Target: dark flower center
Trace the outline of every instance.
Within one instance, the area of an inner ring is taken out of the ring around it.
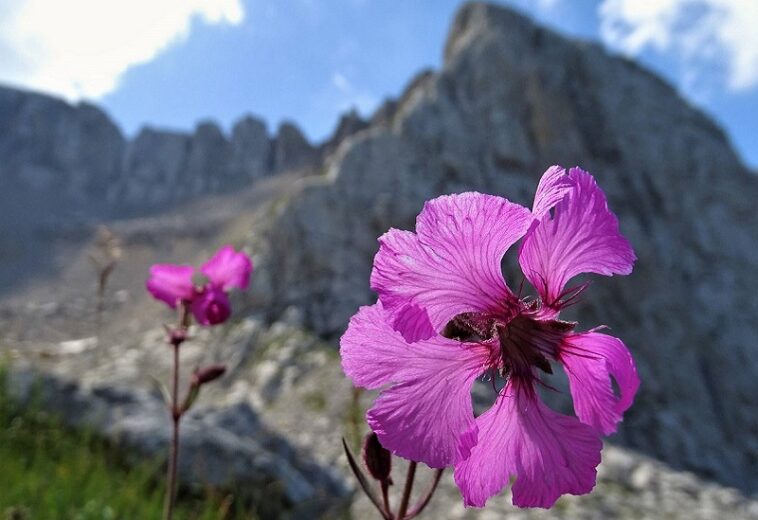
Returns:
[[[553,319],[538,319],[537,304],[518,301],[518,308],[511,313],[464,313],[457,316],[447,324],[443,332],[443,336],[465,342],[485,344],[494,349],[490,369],[494,369],[505,378],[517,378],[521,380],[530,380],[535,377],[535,369],[551,374],[550,360],[558,359],[558,350],[561,339],[574,329],[576,323]]]

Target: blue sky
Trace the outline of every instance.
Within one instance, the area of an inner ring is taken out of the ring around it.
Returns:
[[[267,121],[272,132],[282,119],[294,120],[312,140],[323,139],[331,132],[340,113],[354,106],[366,116],[386,97],[397,95],[416,72],[426,67],[439,68],[446,32],[460,0],[133,0],[128,10],[92,9],[112,1],[0,0],[0,81],[55,93],[73,100],[87,98],[103,106],[129,135],[144,124],[189,131],[201,119],[215,119],[226,129],[243,114],[252,113]],[[664,76],[692,102],[702,107],[724,126],[746,162],[758,167],[758,37],[758,2],[751,0],[511,0],[500,2],[513,5],[560,32],[604,42],[611,50],[635,57]],[[69,16],[72,24],[43,22]],[[51,17],[51,6],[68,6]]]

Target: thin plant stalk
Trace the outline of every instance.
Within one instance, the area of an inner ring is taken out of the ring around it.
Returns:
[[[164,520],[172,520],[176,497],[180,422],[182,415],[179,405],[178,391],[180,375],[179,353],[181,344],[185,341],[188,318],[188,309],[183,305],[179,326],[170,335],[169,340],[173,350],[172,383],[170,408],[172,423],[172,432],[169,461],[167,472],[167,487],[164,505]]]
[[[410,512],[407,516],[407,518],[414,518],[420,515],[425,508],[427,506],[436,490],[442,475],[445,469],[437,469],[433,481],[430,487],[422,499],[418,503]]]
[[[171,399],[172,435],[170,449],[170,454],[167,477],[167,484],[166,499],[164,509],[164,520],[170,520],[173,518],[173,513],[176,496],[176,483],[178,459],[180,416],[177,409],[178,395],[179,365],[178,361],[179,357],[179,345],[173,345],[174,357],[173,370],[172,368],[173,377]]]
[[[430,502],[444,473],[444,469],[436,469],[431,483],[409,512],[409,507],[418,463],[414,461],[408,461],[409,463],[400,505],[396,514],[391,511],[388,489],[392,482],[389,476],[389,464],[384,468],[377,462],[375,448],[369,450],[368,435],[364,451],[364,457],[365,463],[375,480],[379,480],[381,487],[381,500],[376,491],[370,485],[368,480],[356,461],[343,436],[343,447],[351,469],[361,488],[384,520],[408,520],[418,517]],[[382,472],[386,470],[386,475]]]
[[[408,508],[411,496],[417,464],[415,461],[410,461],[409,464],[405,484],[401,501],[397,516],[398,519],[401,520],[405,518]]]
[[[391,510],[389,498],[389,481],[385,480],[381,482],[381,487],[383,504],[385,511],[389,514],[391,514]]]
[[[394,520],[389,510],[385,509],[372,489],[364,474],[361,470],[346,442],[345,438],[343,438],[342,443],[351,469],[363,491],[382,516],[384,520]]]

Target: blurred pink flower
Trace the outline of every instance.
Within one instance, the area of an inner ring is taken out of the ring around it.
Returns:
[[[150,267],[150,276],[146,283],[147,290],[157,299],[175,309],[181,303],[189,306],[198,323],[202,325],[215,325],[225,322],[231,314],[231,307],[227,292],[233,288],[244,289],[248,287],[253,268],[250,258],[243,252],[236,252],[233,247],[228,245],[221,248],[214,256],[201,266],[200,271],[207,279],[207,283],[199,287],[194,285],[193,278],[195,271],[193,267],[187,265],[157,264]]]
[[[194,267],[186,265],[162,264],[157,264],[150,267],[150,276],[146,283],[147,290],[157,299],[164,302],[174,310],[182,301],[191,301],[195,294],[195,288],[192,279],[194,272]]]
[[[544,174],[537,189],[532,211],[500,197],[471,192],[441,197],[427,202],[417,220],[415,233],[393,229],[381,237],[370,282],[380,301],[357,311],[341,340],[342,368],[357,386],[383,390],[366,419],[384,447],[400,456],[438,468],[455,465],[455,478],[467,506],[481,507],[514,479],[513,504],[524,507],[551,507],[562,493],[583,494],[594,488],[602,444],[600,435],[613,433],[625,410],[630,407],[640,382],[631,356],[621,340],[596,331],[574,332],[576,323],[557,319],[562,308],[574,302],[586,285],[565,289],[567,282],[579,273],[630,274],[636,256],[618,229],[618,224],[593,176],[576,167],[568,171],[555,165]],[[552,373],[551,362],[561,362],[568,376],[577,418],[556,413],[542,403],[536,390],[542,372]],[[523,273],[539,293],[539,299],[520,298],[509,289],[502,276],[501,261],[508,248],[524,236],[518,257]],[[485,371],[503,376],[506,383],[489,410],[475,419],[470,394],[473,381]],[[611,377],[616,380],[620,395],[614,394]]]
[[[226,321],[231,314],[231,305],[228,297],[226,293],[218,287],[208,283],[196,296],[191,303],[191,310],[196,319],[199,324],[207,326],[217,325]]]
[[[224,291],[228,291],[234,288],[244,290],[248,287],[251,274],[253,269],[251,259],[243,252],[236,252],[232,246],[227,245],[218,250],[214,256],[201,266],[200,272],[206,276],[214,286]]]

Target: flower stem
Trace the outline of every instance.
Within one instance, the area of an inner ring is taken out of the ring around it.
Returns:
[[[415,461],[410,461],[406,478],[405,485],[400,505],[397,516],[397,520],[403,520],[406,515],[410,501],[417,464]]]
[[[363,491],[382,516],[384,520],[393,520],[393,517],[389,511],[385,510],[383,506],[380,502],[374,491],[369,484],[365,476],[358,465],[346,442],[344,436],[342,440],[343,447],[349,463],[350,467]]]
[[[179,363],[179,344],[172,344],[174,357],[172,373],[171,414],[172,422],[172,436],[170,450],[170,454],[167,477],[167,488],[164,506],[164,520],[171,520],[173,517],[173,513],[176,495],[176,488],[178,457],[179,443],[179,427],[181,416],[178,406]]]
[[[437,469],[432,483],[430,487],[423,498],[419,502],[410,512],[406,518],[414,518],[418,516],[424,509],[427,506],[436,490],[442,475],[445,469]]]
[[[387,514],[391,516],[391,511],[389,499],[389,481],[383,480],[381,483],[381,487],[383,503],[384,509]]]

